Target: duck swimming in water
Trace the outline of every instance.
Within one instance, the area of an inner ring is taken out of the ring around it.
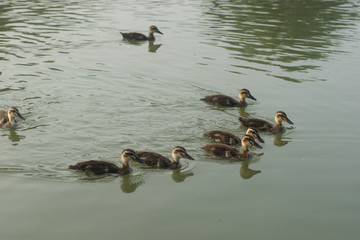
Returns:
[[[213,140],[217,143],[222,143],[227,145],[234,146],[241,144],[241,138],[227,131],[217,130],[213,130],[211,131],[205,132],[204,136],[205,135]],[[259,142],[264,143],[264,141],[260,136],[257,130],[253,128],[248,128],[246,132],[246,135],[249,135],[258,140]]]
[[[129,160],[134,160],[140,163],[144,163],[135,153],[135,151],[131,149],[124,149],[121,155],[121,158],[122,166],[120,167],[112,163],[105,161],[97,160],[93,160],[80,162],[74,165],[70,165],[68,169],[72,169],[80,171],[84,171],[86,175],[90,175],[92,174],[96,175],[109,174],[118,174],[122,176],[123,175],[130,173],[132,170],[129,164]]]
[[[25,118],[20,114],[19,110],[15,107],[10,107],[8,111],[9,112],[6,112],[2,110],[0,110],[0,125],[3,129],[4,128],[16,127],[18,123],[18,118],[25,120]]]
[[[164,34],[158,30],[160,29],[153,25],[149,27],[149,35],[147,36],[143,34],[135,32],[125,33],[120,32],[122,35],[124,39],[133,40],[142,41],[151,40],[149,41],[153,41],[155,40],[154,33]]]
[[[141,159],[149,166],[159,168],[169,169],[173,170],[176,169],[181,168],[180,159],[183,158],[194,160],[187,152],[183,147],[179,146],[175,146],[172,151],[172,155],[173,161],[172,161],[166,157],[158,153],[154,152],[140,151],[136,151],[136,153],[139,157]]]
[[[280,133],[285,131],[285,127],[282,125],[282,121],[284,121],[290,124],[294,123],[287,117],[286,113],[282,111],[278,111],[275,115],[275,120],[276,124],[275,125],[267,121],[261,119],[251,118],[246,119],[239,116],[239,120],[243,126],[248,127],[254,128],[261,131],[267,131],[273,133]]]
[[[233,160],[240,160],[250,158],[252,155],[249,149],[253,146],[254,146],[261,149],[263,148],[255,141],[253,137],[249,135],[245,135],[241,140],[241,144],[243,149],[243,152],[241,152],[237,149],[235,147],[220,143],[216,143],[208,144],[202,147],[202,149],[208,152],[212,155],[217,157],[221,157]]]
[[[207,96],[206,97],[201,99],[202,100],[211,104],[219,106],[232,107],[245,107],[248,105],[246,101],[244,100],[247,98],[249,98],[256,101],[256,98],[252,96],[249,90],[244,88],[239,91],[239,97],[240,101],[238,101],[233,98],[232,97],[220,94],[211,95]]]

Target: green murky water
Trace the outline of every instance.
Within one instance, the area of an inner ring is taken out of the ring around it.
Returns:
[[[17,106],[26,119],[15,129],[0,130],[1,155],[0,160],[0,239],[28,239],[191,239],[357,239],[360,208],[359,174],[360,162],[355,154],[360,141],[358,123],[359,115],[360,1],[164,1],[80,1],[8,1],[0,2],[0,109]],[[246,130],[239,125],[237,117],[259,117],[273,121],[274,112],[284,110],[295,124],[282,135],[261,134],[265,141],[264,148],[255,150],[259,155],[250,161],[232,162],[211,158],[200,148],[210,141],[202,136],[206,130],[221,129],[240,135]],[[174,145],[182,145],[196,161],[184,161],[181,171],[148,170],[133,162],[133,173],[129,176],[88,179],[83,175],[67,170],[67,166],[79,161],[98,159],[118,162],[122,149],[127,148],[160,152],[168,157]],[[198,100],[205,95],[222,93],[235,97],[241,88],[248,88],[258,101],[250,101],[247,109],[217,108]],[[119,31],[145,31],[154,23],[165,35],[157,36],[156,42],[133,44],[122,40]]]

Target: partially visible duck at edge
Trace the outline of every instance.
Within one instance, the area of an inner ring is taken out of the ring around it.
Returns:
[[[245,118],[239,117],[239,120],[243,126],[248,127],[254,128],[261,131],[267,131],[273,133],[280,133],[285,132],[285,128],[282,124],[283,120],[284,121],[290,124],[294,123],[287,117],[286,113],[282,111],[278,111],[275,115],[275,120],[276,124],[273,124],[265,120],[254,118]]]
[[[118,174],[122,176],[128,174],[132,172],[132,168],[131,168],[129,163],[132,159],[140,163],[144,163],[136,154],[134,150],[130,149],[126,149],[122,151],[121,158],[122,166],[120,167],[110,162],[99,160],[93,160],[80,162],[74,165],[70,165],[68,169],[72,169],[85,172],[86,175],[93,175],[114,174]]]
[[[220,157],[232,160],[241,160],[246,159],[252,157],[252,153],[250,151],[250,147],[254,146],[254,147],[262,149],[262,147],[255,141],[253,137],[249,135],[245,135],[241,140],[241,143],[243,150],[242,152],[235,148],[235,147],[224,144],[218,143],[214,143],[208,144],[202,147],[202,149],[206,151],[212,155],[216,157]]]
[[[175,146],[172,151],[172,155],[173,161],[172,161],[166,157],[158,153],[154,152],[140,151],[136,151],[136,153],[139,157],[141,159],[145,162],[145,164],[151,167],[161,168],[174,170],[175,169],[181,168],[180,160],[181,158],[185,158],[190,160],[194,160],[187,152],[184,147],[179,146]]]
[[[219,106],[232,107],[245,107],[248,105],[245,99],[248,98],[256,101],[256,98],[252,96],[249,90],[244,88],[239,91],[239,97],[240,101],[238,101],[233,98],[232,97],[220,94],[210,95],[200,99],[208,103]]]
[[[147,36],[141,33],[133,32],[128,33],[124,33],[120,32],[122,35],[124,39],[140,41],[144,41],[148,40],[153,41],[155,40],[154,33],[164,34],[155,26],[153,25],[149,27],[149,35]]]
[[[241,138],[227,131],[219,130],[213,130],[211,131],[205,132],[205,134],[204,135],[215,141],[217,143],[221,143],[232,146],[236,146],[241,144]],[[255,139],[262,143],[264,143],[264,141],[260,136],[257,130],[253,128],[248,128],[246,132],[246,135],[250,135],[251,136]]]
[[[0,110],[0,125],[2,128],[6,128],[15,127],[18,125],[18,118],[24,120],[26,119],[20,114],[19,110],[15,107],[10,107],[8,111],[9,112],[6,112],[2,110]]]

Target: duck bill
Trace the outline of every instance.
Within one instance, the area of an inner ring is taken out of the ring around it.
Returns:
[[[258,143],[254,141],[254,145],[252,146],[256,146],[254,147],[261,149],[264,148],[258,144]]]
[[[156,32],[163,35],[163,33],[157,29]]]
[[[256,137],[259,142],[264,143],[264,140],[259,136],[261,135],[257,134]]]
[[[16,112],[16,116],[23,120],[25,120],[25,118],[18,112]]]
[[[249,98],[256,101],[258,100],[250,94],[249,93]]]
[[[142,164],[146,163],[142,160],[142,159],[137,156],[135,156],[134,160]]]
[[[286,122],[290,124],[294,124],[293,123],[289,118],[285,117],[284,120]]]
[[[190,155],[186,153],[185,152],[184,157],[190,160],[196,160],[190,156]]]

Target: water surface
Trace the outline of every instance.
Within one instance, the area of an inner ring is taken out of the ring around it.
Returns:
[[[208,1],[72,1],[18,1],[0,2],[0,109],[17,106],[26,119],[15,129],[0,130],[1,155],[0,160],[1,217],[0,239],[116,239],[120,238],[189,239],[355,239],[357,235],[360,195],[358,189],[360,164],[355,154],[359,140],[358,116],[360,47],[359,2],[355,1]],[[222,129],[241,135],[245,132],[237,120],[239,116],[263,118],[272,121],[277,110],[284,110],[295,124],[280,135],[261,134],[265,141],[262,149],[253,150],[259,155],[248,161],[234,162],[216,159],[203,152],[201,147],[210,141],[202,135],[207,130]],[[133,162],[133,173],[123,177],[110,176],[90,179],[84,175],[67,170],[67,166],[79,161],[98,159],[118,162],[122,148],[156,151],[168,156],[175,145],[182,145],[196,161],[182,160],[183,168],[177,171],[149,170]],[[248,88],[258,101],[250,101],[247,109],[217,108],[198,100],[207,94],[221,93],[235,97],[241,88]],[[158,36],[155,42],[131,43],[121,40],[120,30],[145,32],[153,23],[165,34]]]

